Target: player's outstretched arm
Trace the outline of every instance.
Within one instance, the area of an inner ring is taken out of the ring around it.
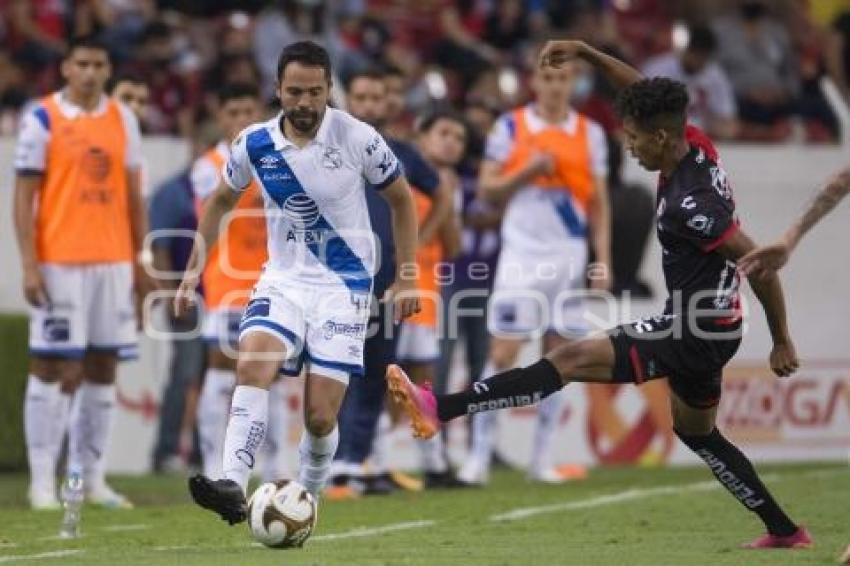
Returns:
[[[539,55],[539,64],[543,66],[551,66],[557,68],[570,60],[578,58],[583,59],[603,72],[607,78],[619,88],[624,88],[643,79],[643,75],[637,70],[624,62],[600,51],[582,41],[576,40],[549,40]]]
[[[775,272],[750,277],[749,282],[764,310],[774,345],[770,357],[770,364],[772,369],[777,376],[784,377],[789,376],[798,369],[799,363],[793,343],[788,329],[785,302],[781,284],[779,278]],[[754,242],[744,233],[739,229],[717,249],[730,261],[737,261],[755,248]]]
[[[739,263],[739,268],[749,275],[761,273],[774,272],[782,268],[787,262],[791,254],[804,235],[816,224],[833,209],[850,193],[850,168],[842,171],[832,178],[823,189],[819,191],[812,202],[804,213],[785,233],[776,243],[756,249],[744,256]]]
[[[391,208],[393,237],[396,250],[396,278],[391,290],[394,304],[394,319],[398,322],[420,311],[420,301],[417,293],[414,279],[410,277],[405,277],[406,269],[415,264],[415,256],[417,245],[417,219],[415,206],[411,190],[404,176],[400,176],[380,192]]]
[[[195,293],[199,280],[200,274],[205,264],[210,244],[217,241],[220,231],[222,221],[227,213],[234,208],[240,197],[241,193],[234,190],[225,183],[221,183],[214,193],[207,199],[202,212],[192,250],[183,278],[177,290],[174,301],[174,310],[175,316],[180,317],[186,314],[194,300]]]

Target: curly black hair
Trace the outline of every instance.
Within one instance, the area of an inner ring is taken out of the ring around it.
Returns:
[[[646,130],[669,129],[679,132],[683,132],[686,120],[686,111],[689,101],[687,90],[683,83],[667,78],[658,77],[638,81],[627,87],[619,94],[616,104],[617,111],[622,119],[628,118],[634,120],[639,127]]]

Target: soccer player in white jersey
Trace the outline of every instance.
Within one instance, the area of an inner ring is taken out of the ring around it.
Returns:
[[[531,82],[536,101],[500,116],[488,138],[479,178],[479,193],[484,199],[506,207],[502,225],[502,245],[489,306],[488,325],[492,335],[488,358],[481,379],[514,367],[523,343],[541,333],[544,353],[585,332],[583,303],[575,292],[585,287],[588,243],[594,251],[597,263],[590,279],[594,289],[607,290],[610,261],[610,217],[607,192],[607,142],[600,126],[571,108],[569,101],[575,68],[568,66],[559,69],[537,68]],[[529,470],[529,479],[554,484],[571,478],[550,462],[555,432],[563,406],[561,395],[554,395],[540,405]],[[494,439],[494,413],[474,414],[470,455],[457,476],[467,483],[484,484],[488,478]]]
[[[304,401],[305,429],[300,446],[301,464],[299,481],[316,496],[325,485],[338,442],[337,415],[350,375],[362,374],[363,353],[377,253],[366,204],[365,190],[379,190],[391,207],[399,274],[413,263],[416,244],[416,215],[412,197],[396,157],[373,127],[327,105],[331,84],[331,64],[326,50],[312,42],[298,42],[283,48],[278,64],[280,114],[271,120],[248,127],[234,141],[223,171],[224,182],[209,199],[199,225],[199,236],[175,300],[175,312],[182,313],[193,299],[205,243],[215,241],[222,218],[233,208],[242,191],[254,178],[261,187],[267,219],[269,260],[245,309],[240,329],[237,381],[224,445],[223,478],[215,481],[200,475],[190,478],[189,488],[196,503],[215,512],[232,525],[246,519],[246,484],[267,429],[268,389],[284,362],[306,362]],[[420,310],[413,282],[397,276],[394,299],[394,316],[398,321]]]

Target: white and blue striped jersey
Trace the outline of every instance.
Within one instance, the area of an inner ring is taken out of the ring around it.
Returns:
[[[377,267],[377,253],[365,196],[368,184],[379,190],[386,187],[403,173],[399,162],[382,137],[375,129],[344,112],[328,107],[314,139],[301,149],[285,138],[281,128],[281,114],[269,121],[249,126],[234,140],[229,158],[223,168],[224,181],[235,191],[243,191],[254,177],[262,189],[267,223],[269,259],[265,267],[265,275],[308,285],[344,285],[353,292],[369,292]]]

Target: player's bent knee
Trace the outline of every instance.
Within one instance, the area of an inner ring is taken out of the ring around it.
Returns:
[[[545,356],[553,363],[564,380],[576,377],[575,373],[578,368],[586,367],[591,357],[585,341],[573,341],[562,345]]]
[[[110,385],[116,382],[117,376],[118,355],[111,353],[100,353],[88,352],[83,360],[83,378],[88,382],[105,385]]]
[[[336,416],[327,408],[320,408],[312,409],[308,408],[305,417],[305,426],[312,435],[321,437],[326,436],[331,433],[336,425]]]
[[[674,417],[674,422],[673,427],[676,434],[687,444],[683,437],[700,437],[710,435],[714,428],[715,428],[713,423],[699,423],[678,421],[678,423]]]
[[[218,369],[222,369],[232,371],[236,369],[236,359],[228,355],[227,353],[216,347],[212,347],[208,349],[207,362],[208,367]]]
[[[270,386],[277,374],[277,370],[278,364],[257,360],[239,360],[236,366],[237,380],[238,385],[252,386],[265,389]]]
[[[82,374],[82,365],[80,360],[74,359],[59,358],[37,357],[32,357],[30,361],[30,373],[36,376],[45,383],[67,382],[80,381]]]

